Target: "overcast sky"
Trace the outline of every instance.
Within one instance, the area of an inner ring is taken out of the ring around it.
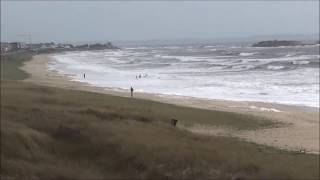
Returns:
[[[238,2],[232,1],[226,2],[214,1],[192,2],[188,1],[176,2],[167,2],[163,1],[153,2],[131,2],[127,1],[123,2],[111,2],[101,1],[91,2],[87,1],[61,2],[47,1],[43,2],[37,1],[17,1],[11,2],[5,1],[1,1],[1,41],[27,40],[18,34],[31,34],[33,42],[45,41],[64,42],[99,41],[137,40],[160,39],[207,38],[213,39],[217,38],[240,37],[262,35],[285,34],[319,34],[319,1],[311,1],[268,2],[248,1]]]

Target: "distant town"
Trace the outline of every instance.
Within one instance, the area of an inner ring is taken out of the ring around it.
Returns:
[[[48,53],[52,52],[71,51],[92,50],[116,49],[120,49],[111,43],[110,42],[103,44],[98,43],[92,44],[85,44],[77,45],[60,43],[56,43],[52,42],[48,43],[34,43],[14,42],[1,42],[1,54],[16,52],[21,51],[31,51],[37,53]]]

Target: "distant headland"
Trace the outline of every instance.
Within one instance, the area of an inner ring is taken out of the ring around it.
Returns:
[[[295,46],[312,45],[319,44],[319,39],[317,42],[313,43],[304,43],[300,41],[296,41],[282,40],[274,40],[270,41],[261,41],[252,45],[252,47],[272,47],[289,46]]]

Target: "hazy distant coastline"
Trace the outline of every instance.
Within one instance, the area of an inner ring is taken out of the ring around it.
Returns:
[[[1,54],[10,53],[14,53],[20,51],[29,51],[37,53],[54,53],[66,51],[79,51],[100,50],[105,50],[107,49],[112,50],[121,49],[110,42],[106,43],[98,43],[88,44],[90,43],[82,44],[58,43],[51,42],[49,43],[34,43],[14,42],[1,42]]]
[[[300,41],[296,41],[282,40],[273,40],[271,41],[261,41],[253,44],[252,47],[272,47],[289,46],[300,46],[311,45],[315,45],[320,44],[319,41],[317,41],[313,43],[304,43]]]

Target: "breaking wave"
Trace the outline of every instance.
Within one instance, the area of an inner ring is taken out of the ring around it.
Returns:
[[[107,50],[103,51],[91,51],[71,52],[52,55],[55,60],[50,63],[49,68],[63,74],[71,74],[74,80],[79,81],[86,82],[95,86],[127,89],[132,85],[137,91],[164,94],[171,94],[194,97],[212,99],[220,99],[240,101],[258,101],[319,107],[319,51],[318,46],[276,48],[255,48],[235,46],[220,46],[188,46],[138,47],[122,48],[122,50],[111,51]],[[83,79],[83,73],[86,73],[86,79]]]

